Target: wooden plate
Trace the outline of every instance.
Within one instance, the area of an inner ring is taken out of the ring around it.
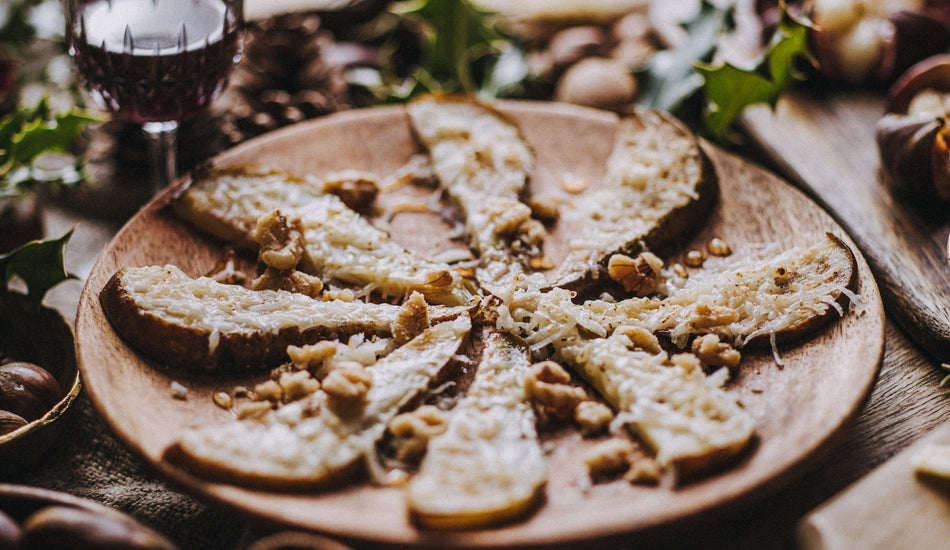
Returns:
[[[757,445],[737,465],[713,477],[678,488],[636,487],[621,481],[587,487],[582,454],[590,444],[570,429],[548,435],[550,473],[546,502],[526,520],[495,529],[442,533],[419,531],[408,522],[401,489],[358,485],[327,493],[288,494],[253,491],[196,478],[160,459],[181,428],[195,422],[225,420],[230,414],[212,404],[211,393],[251,381],[246,378],[219,378],[171,372],[141,359],[118,339],[104,317],[96,297],[108,278],[121,266],[175,263],[194,276],[208,271],[223,255],[223,246],[192,231],[161,207],[175,190],[171,188],[131,219],[102,254],[83,291],[76,324],[78,360],[93,400],[121,440],[167,477],[203,499],[253,517],[364,542],[437,547],[455,546],[562,545],[652,535],[724,512],[762,497],[803,471],[808,459],[821,451],[856,418],[873,384],[882,358],[884,320],[879,294],[865,261],[858,256],[861,306],[814,337],[779,350],[784,366],[777,366],[770,350],[748,352],[734,387],[759,424]],[[243,144],[214,160],[220,166],[256,162],[303,175],[353,168],[389,175],[417,152],[404,110],[398,106],[343,113],[288,128]],[[715,148],[707,147],[721,178],[721,200],[689,246],[701,247],[713,236],[721,236],[739,252],[774,243],[780,249],[817,242],[829,230],[855,246],[828,215],[792,187],[763,170]],[[518,120],[537,156],[538,168],[532,182],[533,191],[556,190],[564,173],[597,184],[612,145],[616,117],[603,112],[557,104],[504,103],[500,106]],[[435,214],[398,214],[390,225],[396,240],[426,255],[458,245],[446,240],[449,228]],[[173,399],[170,385],[176,380],[190,389],[186,400]]]

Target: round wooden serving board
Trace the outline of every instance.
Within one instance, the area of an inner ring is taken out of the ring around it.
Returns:
[[[858,255],[860,306],[815,335],[779,349],[784,366],[777,365],[770,350],[746,351],[739,375],[730,383],[759,424],[756,445],[729,469],[681,487],[642,487],[619,481],[588,487],[582,454],[591,444],[569,428],[546,434],[550,476],[544,502],[526,519],[495,529],[455,532],[420,531],[408,521],[401,488],[356,483],[332,492],[296,494],[261,492],[199,479],[161,459],[182,428],[196,422],[225,421],[231,414],[213,404],[211,394],[254,382],[255,378],[196,376],[169,370],[137,356],[114,334],[99,305],[98,294],[109,277],[122,266],[175,263],[193,276],[204,274],[224,256],[224,246],[193,231],[162,207],[176,189],[164,192],[128,222],[102,254],[83,291],[76,323],[77,357],[90,395],[118,437],[166,477],[204,500],[249,517],[320,532],[362,543],[438,547],[481,547],[576,544],[660,535],[666,530],[711,517],[763,497],[805,470],[808,459],[819,453],[857,417],[876,377],[883,353],[884,319],[879,292],[864,260]],[[245,143],[215,159],[216,165],[260,164],[302,175],[353,169],[374,172],[384,179],[418,153],[403,107],[389,107],[343,113],[292,127]],[[831,230],[858,252],[844,231],[822,210],[785,182],[741,159],[706,145],[719,175],[722,197],[710,216],[679,255],[720,235],[739,253],[777,244],[776,250],[819,242]],[[563,104],[500,103],[520,124],[538,159],[531,191],[561,192],[562,177],[585,178],[594,189],[612,147],[616,116]],[[427,255],[462,245],[448,240],[449,228],[435,213],[401,213],[388,223],[394,237],[408,248]],[[392,195],[382,194],[382,204],[412,200],[409,194],[428,194],[410,187]],[[174,380],[189,388],[187,399],[173,399],[171,385]],[[555,229],[550,239],[562,238]]]

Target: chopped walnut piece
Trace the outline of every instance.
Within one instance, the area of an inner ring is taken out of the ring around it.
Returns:
[[[228,410],[233,406],[234,400],[231,394],[225,391],[218,391],[213,394],[212,399],[215,404],[223,409]]]
[[[402,462],[409,462],[417,460],[424,454],[430,438],[446,431],[446,421],[445,414],[438,407],[431,405],[423,405],[413,411],[398,415],[389,422],[389,429],[395,439],[396,459]]]
[[[663,266],[662,260],[650,252],[643,252],[634,258],[621,254],[614,254],[609,258],[607,267],[608,275],[614,281],[620,283],[626,292],[630,292],[637,296],[645,296],[655,292],[660,279],[660,273]]]
[[[496,198],[488,203],[488,215],[494,227],[494,235],[501,237],[511,237],[517,234],[525,223],[530,220],[531,211],[528,206],[516,200],[501,198]]]
[[[630,467],[623,476],[625,480],[633,484],[645,484],[654,485],[660,482],[662,471],[656,460],[648,457],[641,457],[633,461]]]
[[[709,368],[725,366],[733,371],[739,365],[741,358],[740,352],[727,343],[721,342],[718,336],[714,334],[706,334],[695,339],[692,344],[691,351],[700,359],[704,366]]]
[[[293,371],[283,372],[278,379],[278,383],[282,391],[282,402],[289,403],[304,398],[316,392],[320,387],[320,382],[311,376],[307,370]]]
[[[354,170],[348,170],[327,176],[322,185],[322,190],[326,193],[337,195],[349,208],[359,212],[367,212],[372,206],[379,191],[374,175]]]
[[[282,398],[282,389],[276,380],[267,380],[256,385],[253,390],[252,395],[252,399],[255,401],[261,401],[280,402]]]
[[[604,433],[607,429],[614,416],[612,410],[606,405],[602,403],[594,401],[583,401],[576,406],[574,413],[574,421],[579,427],[583,436],[588,437],[598,435]]]
[[[518,232],[522,237],[523,242],[530,246],[540,246],[544,241],[547,235],[547,232],[542,223],[536,219],[530,218],[522,223],[518,228]]]
[[[620,438],[612,438],[594,446],[583,456],[592,480],[601,480],[613,478],[629,470],[632,456],[635,450],[634,445],[629,440]]]
[[[425,287],[438,288],[442,288],[450,286],[454,279],[451,271],[445,270],[436,270],[438,271],[433,271],[428,274],[424,283]]]
[[[300,220],[296,218],[291,220],[282,214],[278,209],[268,214],[262,215],[257,221],[254,238],[260,245],[259,259],[264,265],[280,270],[291,270],[295,268],[304,254],[304,240]]]
[[[286,271],[268,267],[260,276],[252,281],[251,288],[255,290],[283,290],[303,294],[316,299],[320,298],[323,288],[323,283],[319,278],[299,271]]]
[[[400,345],[409,341],[421,333],[430,326],[428,315],[428,307],[424,297],[420,292],[413,292],[409,298],[401,307],[391,328],[391,332],[396,343]]]
[[[544,361],[532,365],[525,379],[525,388],[528,395],[534,402],[536,407],[546,416],[561,419],[570,418],[578,404],[588,399],[585,390],[579,387],[570,385],[571,379],[569,374],[557,363],[553,361]]]
[[[318,366],[335,354],[337,350],[337,346],[336,342],[330,341],[321,341],[316,343],[300,347],[296,346],[288,346],[286,350],[295,368],[303,370],[313,368]]]
[[[652,332],[642,327],[633,325],[622,325],[615,329],[613,334],[626,336],[631,342],[635,348],[638,348],[653,354],[658,353],[663,350],[658,339]]]
[[[336,412],[343,414],[359,411],[362,407],[367,393],[372,384],[372,373],[357,362],[346,362],[338,366],[325,377],[322,383],[322,388],[328,397],[328,405]]]

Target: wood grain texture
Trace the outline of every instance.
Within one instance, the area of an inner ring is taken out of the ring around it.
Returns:
[[[194,275],[207,271],[224,254],[220,244],[196,234],[161,208],[173,189],[138,213],[107,247],[89,277],[80,302],[76,324],[78,360],[91,397],[119,438],[170,480],[203,499],[256,519],[317,531],[355,541],[431,547],[462,546],[492,547],[516,545],[586,545],[666,533],[739,509],[774,493],[806,470],[810,460],[827,450],[857,417],[876,379],[883,351],[884,324],[881,300],[867,264],[858,257],[861,307],[809,339],[779,349],[785,367],[777,366],[769,350],[746,352],[745,363],[733,385],[759,426],[757,446],[730,470],[680,488],[645,488],[617,482],[585,487],[582,454],[591,444],[571,430],[547,434],[551,475],[544,505],[525,521],[493,529],[448,533],[421,532],[408,523],[401,490],[357,484],[330,493],[294,494],[260,492],[198,479],[161,460],[162,453],[185,425],[230,418],[210,400],[213,392],[253,382],[253,378],[194,376],[168,370],[137,356],[116,337],[98,305],[97,294],[110,276],[121,266],[172,262]],[[344,113],[294,127],[251,141],[216,159],[219,165],[253,162],[302,174],[353,168],[385,174],[396,169],[417,152],[403,109],[394,107]],[[814,243],[830,230],[855,246],[830,217],[798,191],[766,171],[712,147],[707,147],[721,179],[721,199],[704,226],[682,250],[703,246],[712,235],[723,237],[737,251],[750,251],[772,243],[780,249]],[[553,104],[507,103],[502,106],[518,120],[537,155],[538,169],[531,186],[535,192],[557,185],[564,172],[589,178],[595,187],[611,145],[616,118],[605,113]],[[439,217],[421,215],[413,224],[391,224],[396,240],[424,254],[440,247],[429,242]],[[176,380],[190,389],[187,400],[172,399],[171,383]],[[430,238],[416,238],[425,226]]]
[[[939,359],[950,359],[950,268],[947,261],[947,241],[950,230],[950,204],[915,204],[892,193],[880,168],[873,127],[884,112],[884,97],[878,92],[856,91],[835,91],[823,93],[797,91],[788,94],[779,101],[775,111],[759,106],[748,109],[743,118],[744,129],[783,173],[831,212],[857,243],[869,263],[881,289],[886,308],[922,347]]]

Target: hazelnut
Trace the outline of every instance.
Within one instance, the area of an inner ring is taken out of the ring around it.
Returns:
[[[0,409],[15,413],[30,422],[41,417],[53,407],[62,398],[62,391],[57,381],[48,371],[34,364],[22,362],[13,362],[0,366]]]

